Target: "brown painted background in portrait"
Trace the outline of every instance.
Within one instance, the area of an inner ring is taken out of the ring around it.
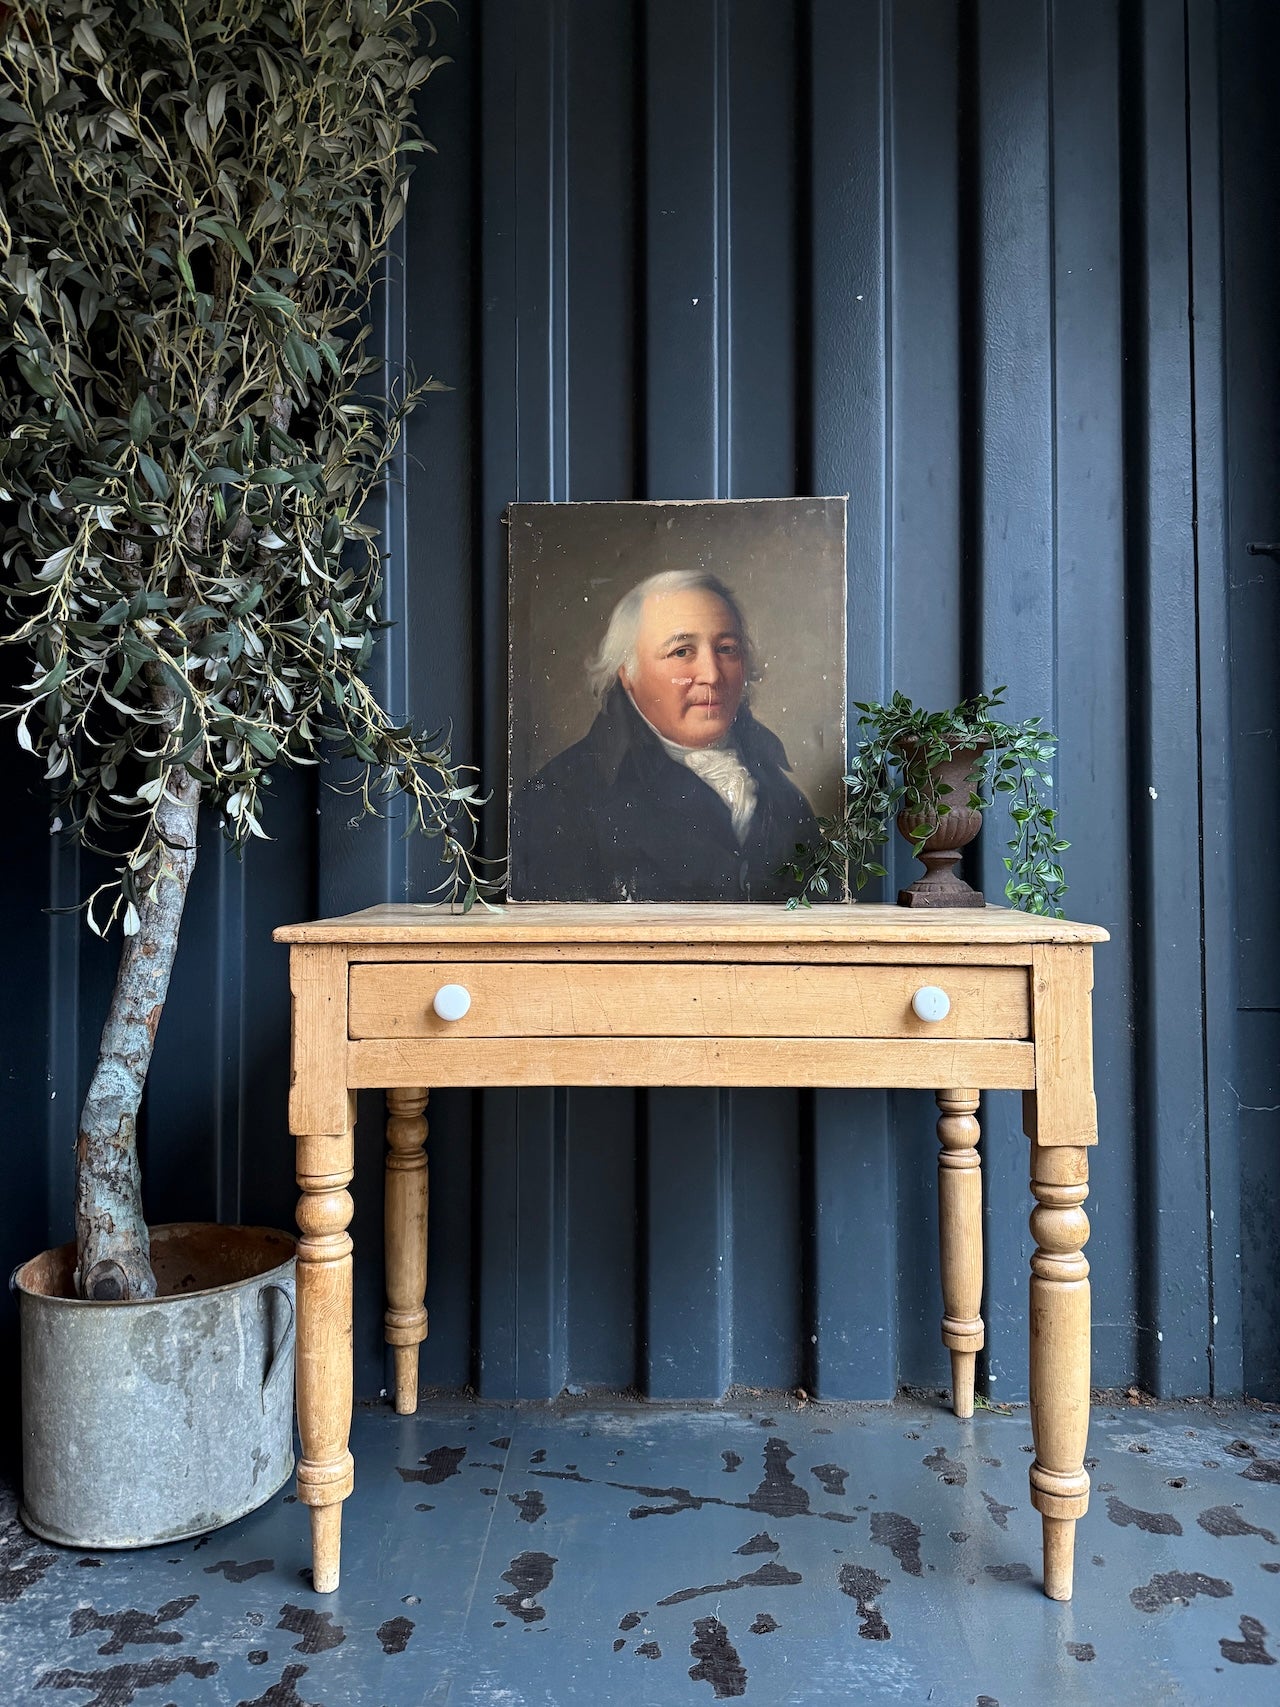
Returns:
[[[597,650],[616,601],[641,579],[666,570],[704,566],[724,580],[741,602],[756,650],[760,679],[750,691],[753,713],[784,742],[794,779],[818,813],[833,812],[839,805],[845,748],[845,498],[836,497],[678,502],[514,503],[508,510],[510,577],[510,782],[513,793],[553,755],[585,735],[597,710],[587,683],[586,660]]]

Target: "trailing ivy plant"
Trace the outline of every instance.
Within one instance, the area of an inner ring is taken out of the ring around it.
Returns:
[[[936,768],[957,752],[974,748],[976,755],[965,805],[985,812],[1002,796],[1013,825],[1004,862],[1008,875],[1005,893],[1012,905],[1030,913],[1059,917],[1067,883],[1058,856],[1071,845],[1058,836],[1055,810],[1046,801],[1056,736],[1043,728],[1039,716],[1013,725],[992,715],[1004,704],[1005,687],[977,695],[944,712],[927,712],[896,691],[889,703],[857,702],[860,728],[868,732],[856,744],[845,779],[846,795],[842,813],[818,819],[822,838],[814,847],[797,846],[797,858],[784,873],[802,886],[788,906],[809,905],[813,899],[863,888],[870,878],[887,875],[878,855],[903,811],[918,827],[910,842],[917,858],[936,821],[953,810],[948,788],[936,776]]]
[[[369,305],[423,140],[414,123],[415,96],[440,65],[424,0],[17,0],[0,8],[0,555],[8,619],[0,640],[28,651],[32,675],[3,713],[44,768],[62,829],[113,860],[113,874],[85,902],[92,928],[123,928],[121,966],[78,1134],[76,1209],[79,1289],[88,1296],[146,1296],[155,1291],[138,1191],[136,1119],[196,851],[197,809],[209,805],[236,846],[268,833],[267,791],[274,767],[316,765],[324,752],[353,761],[354,789],[364,811],[395,791],[407,798],[409,825],[441,840],[446,893],[468,907],[486,886],[472,854],[476,792],[443,739],[390,716],[361,677],[379,631],[380,550],[365,508],[382,485],[405,418],[432,385],[393,380],[387,398],[375,392],[380,363],[368,346]]]

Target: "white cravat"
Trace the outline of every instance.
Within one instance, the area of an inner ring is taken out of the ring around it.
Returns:
[[[670,756],[678,758],[716,792],[729,808],[735,836],[739,844],[743,843],[755,811],[758,797],[758,784],[741,759],[735,747],[728,745],[699,748],[686,748],[664,740],[663,744]]]
[[[740,846],[744,841],[758,802],[758,785],[727,735],[714,745],[703,747],[687,747],[665,738],[636,706],[633,698],[632,703],[637,713],[652,731],[670,758],[686,766],[713,789],[729,809],[735,836]]]

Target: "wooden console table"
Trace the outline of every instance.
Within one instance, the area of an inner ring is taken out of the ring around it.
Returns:
[[[931,1088],[938,1104],[942,1339],[951,1351],[955,1415],[972,1415],[975,1356],[983,1344],[979,1090],[1021,1089],[1031,1150],[1032,1234],[1030,1297],[1031,1503],[1042,1513],[1045,1594],[1071,1597],[1075,1522],[1086,1511],[1090,1328],[1086,1214],[1088,1147],[1097,1142],[1091,1039],[1092,944],[1107,940],[1104,930],[1000,909],[919,911],[865,904],[790,911],[778,906],[523,904],[492,914],[393,904],[275,932],[290,947],[293,1018],[290,1118],[300,1192],[297,1297],[298,1498],[311,1508],[314,1588],[323,1594],[338,1586],[342,1502],[352,1493],[352,1196],[355,1091],[375,1087],[388,1092],[386,1188],[386,1339],[395,1348],[397,1412],[417,1409],[418,1347],[426,1335],[427,1087],[553,1085]]]

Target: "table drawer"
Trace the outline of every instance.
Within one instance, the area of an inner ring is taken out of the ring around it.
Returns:
[[[1025,1039],[1031,1034],[1027,969],[1015,966],[702,964],[682,963],[662,965],[459,962],[355,964],[350,967],[349,1032],[353,1039],[452,1037],[791,1037]],[[915,1017],[910,1000],[923,985],[944,989],[951,1005],[946,1018],[928,1023]],[[472,999],[466,1016],[452,1022],[437,1017],[432,1004],[438,990],[449,983],[464,986]]]

